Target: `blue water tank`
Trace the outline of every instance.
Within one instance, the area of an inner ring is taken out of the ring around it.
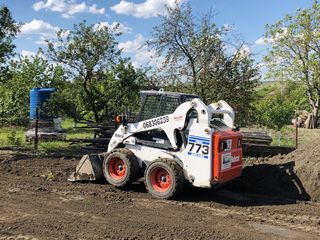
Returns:
[[[51,94],[57,89],[54,88],[32,88],[34,89],[30,90],[30,118],[31,120],[36,119],[36,109],[37,107],[41,108],[42,104],[47,100],[49,99]],[[46,113],[41,111],[40,112],[40,119],[44,119],[47,118]]]

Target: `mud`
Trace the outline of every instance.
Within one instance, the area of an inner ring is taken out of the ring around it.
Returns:
[[[297,184],[304,186],[302,190],[307,194],[312,201],[320,202],[320,137],[312,142],[299,146],[298,149],[287,155],[282,157],[275,157],[270,159],[270,163],[279,163],[280,161],[283,163],[294,163],[293,170],[293,174],[295,174],[298,180]]]
[[[306,197],[293,179],[292,174],[289,169],[294,169],[290,164],[263,159],[251,163],[244,169],[243,176],[237,180],[216,190],[195,188],[187,186],[181,196],[174,200],[169,201],[153,199],[146,191],[142,183],[137,183],[125,190],[119,190],[103,182],[95,183],[70,183],[65,180],[73,170],[81,154],[77,152],[67,155],[60,153],[60,157],[52,156],[43,157],[30,153],[4,151],[0,152],[0,239],[320,239],[320,203],[305,201]],[[274,179],[269,179],[271,175],[275,175]]]
[[[256,192],[298,200],[310,200],[316,202],[320,202],[320,138],[306,144],[300,145],[298,149],[286,155],[280,155],[268,158],[253,159],[253,162],[249,163],[250,167],[245,168],[239,186],[243,190],[255,191]]]

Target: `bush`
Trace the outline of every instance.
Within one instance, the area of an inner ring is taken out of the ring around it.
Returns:
[[[9,144],[13,146],[21,146],[22,140],[21,142],[21,138],[17,137],[17,135],[15,131],[11,131],[7,137],[8,141]]]
[[[295,112],[295,107],[293,103],[287,101],[283,95],[277,94],[275,97],[264,99],[257,102],[256,107],[256,121],[258,125],[262,125],[273,129],[280,130],[284,126],[290,124]]]

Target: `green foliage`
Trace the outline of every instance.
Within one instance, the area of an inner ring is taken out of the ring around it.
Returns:
[[[55,180],[55,176],[52,171],[48,169],[46,175],[46,179],[49,181],[54,181]]]
[[[117,114],[123,113],[126,114],[131,115],[130,112],[138,110],[140,99],[139,92],[144,85],[146,80],[144,72],[140,70],[135,70],[131,64],[121,60],[120,63],[115,66],[115,68],[104,76],[104,81],[100,83],[97,87],[98,93],[102,99],[100,99],[101,106],[100,109],[104,110],[104,115],[109,117],[109,119],[114,117]]]
[[[305,87],[305,91],[308,97],[308,102],[311,108],[313,114],[316,119],[319,113],[320,101],[320,80],[319,76],[320,62],[320,49],[319,45],[320,37],[320,5],[317,0],[314,0],[312,7],[308,9],[298,9],[295,14],[286,16],[285,18],[272,25],[267,25],[267,30],[266,37],[272,45],[268,55],[265,57],[265,61],[269,69],[268,77],[277,80],[286,80],[299,81],[303,83]],[[314,125],[315,127],[316,120],[315,119]]]
[[[205,85],[204,94],[206,96],[207,102],[212,102],[220,100],[224,100],[234,108],[236,115],[236,123],[243,126],[252,123],[254,110],[253,104],[256,98],[256,91],[255,89],[258,83],[259,76],[258,69],[254,67],[253,60],[249,57],[240,55],[237,60],[226,58],[225,62],[222,66],[223,68],[211,74]]]
[[[52,116],[69,117],[73,119],[76,122],[84,118],[85,110],[81,106],[81,102],[79,98],[79,86],[73,82],[68,81],[64,81],[57,87],[57,91],[55,91],[47,102],[45,108],[47,113]]]
[[[26,128],[20,127],[0,127],[0,147],[6,147],[11,146],[22,147],[28,149],[33,149],[33,143],[26,142],[25,137]],[[74,144],[70,145],[70,142],[62,141],[56,141],[44,142],[40,141],[38,145],[38,154],[43,155],[47,154],[53,151],[57,151],[58,152],[62,150],[82,148],[84,144]],[[72,120],[68,118],[62,122],[62,127],[66,132],[66,136],[67,140],[70,139],[74,139],[93,138],[94,134],[93,130],[80,128],[74,129],[73,126],[74,124]]]
[[[8,141],[9,144],[13,146],[21,146],[22,140],[21,142],[21,138],[17,137],[17,135],[16,131],[11,131],[7,137]]]
[[[105,73],[101,73],[100,80],[90,84],[91,97],[94,99],[94,104],[96,113],[99,117],[99,121],[109,121],[113,119],[116,114],[122,113],[131,115],[131,112],[136,111],[140,101],[139,96],[139,91],[144,85],[146,80],[144,72],[140,70],[135,70],[133,66],[122,59],[113,69]],[[91,102],[87,101],[87,96],[85,91],[83,91],[82,84],[77,81],[70,82],[66,81],[63,86],[54,93],[48,103],[48,110],[54,115],[69,117],[71,117],[76,121],[83,119],[90,120],[95,119],[93,112],[92,114]]]
[[[84,119],[99,122],[108,121],[113,118],[116,113],[125,113],[136,110],[139,100],[139,90],[144,84],[146,78],[143,70],[136,70],[128,61],[121,58],[121,53],[117,48],[116,36],[115,29],[110,29],[106,27],[97,27],[93,25],[87,25],[85,21],[75,26],[73,30],[65,36],[66,32],[60,31],[56,42],[48,42],[48,54],[52,60],[61,63],[64,70],[69,81],[65,82],[63,87],[58,91],[54,95],[50,101],[51,109],[56,113],[71,117],[76,120]]]
[[[259,125],[266,126],[273,129],[279,130],[284,126],[291,123],[291,119],[295,117],[297,113],[301,110],[305,110],[309,108],[307,97],[305,93],[305,86],[298,82],[288,81],[286,82],[277,83],[261,87],[257,92],[258,98],[255,102],[254,107],[255,105],[255,122]]]
[[[16,35],[19,31],[19,26],[13,19],[10,11],[7,7],[3,6],[0,6],[0,80],[2,80],[6,78],[5,74],[7,69],[6,63],[9,58],[14,55],[14,50],[15,46],[13,42],[14,39]]]
[[[50,65],[42,56],[41,50],[35,57],[30,58],[21,58],[17,61],[11,62],[9,69],[10,77],[0,87],[0,92],[1,96],[0,101],[0,123],[3,125],[20,125],[24,126],[28,124],[29,102],[29,91],[35,87],[53,87],[60,88],[64,81],[62,67]]]
[[[95,121],[100,123],[103,119],[103,115],[100,114],[104,106],[98,93],[102,82],[104,81],[104,75],[114,67],[119,62],[120,56],[120,52],[117,48],[114,31],[112,31],[107,27],[96,27],[93,25],[87,25],[85,21],[79,24],[74,25],[74,29],[68,33],[62,30],[58,32],[57,38],[58,39],[48,43],[48,54],[52,61],[61,63],[69,79],[73,82],[74,88],[73,88],[76,99],[75,103],[67,101],[70,104],[76,104],[78,108],[83,108],[87,113],[91,112]],[[70,94],[64,91],[63,95],[69,99]],[[76,114],[72,114],[74,118]]]
[[[290,122],[294,114],[294,105],[290,102],[286,101],[286,99],[281,95],[278,94],[272,98],[264,99],[266,100],[261,100],[257,106],[256,107],[256,118],[258,123],[264,126],[275,129],[279,129],[285,125],[290,124]]]
[[[12,132],[15,132],[14,137],[14,138],[22,140],[21,141],[21,146],[24,146],[25,144],[24,134],[25,130],[23,127],[1,127],[0,130],[0,145],[1,147],[8,146],[13,146],[12,141],[10,144],[9,141],[10,135],[12,135],[11,131]]]
[[[192,9],[188,3],[180,5],[176,4],[173,8],[168,7],[168,14],[162,17],[160,24],[153,29],[153,39],[147,42],[149,46],[154,48],[159,55],[163,55],[165,59],[165,63],[162,68],[160,73],[156,74],[158,78],[166,80],[162,84],[162,86],[180,90],[181,86],[189,92],[195,93],[201,96],[206,103],[221,100],[226,100],[236,110],[238,123],[245,124],[249,114],[252,110],[252,102],[255,96],[254,93],[259,77],[258,69],[254,64],[249,51],[246,51],[246,45],[242,43],[235,47],[233,55],[227,54],[225,48],[230,47],[226,40],[231,36],[229,28],[218,28],[216,24],[212,22],[213,16],[210,12],[199,19],[192,14]]]
[[[97,28],[92,25],[88,25],[84,22],[74,26],[74,30],[69,33],[62,31],[58,33],[57,43],[48,42],[50,58],[57,64],[50,62],[43,57],[41,48],[37,55],[31,58],[21,58],[10,63],[8,78],[0,87],[0,124],[5,125],[27,125],[29,121],[28,117],[29,107],[29,91],[35,87],[53,87],[57,89],[48,102],[41,106],[41,110],[53,116],[59,116],[70,117],[77,121],[84,119],[89,121],[93,120],[97,122],[108,121],[118,113],[129,113],[136,110],[139,102],[139,91],[145,84],[146,80],[145,73],[141,70],[136,70],[127,60],[121,59],[120,52],[117,48],[117,44],[114,38],[115,34],[105,27]]]

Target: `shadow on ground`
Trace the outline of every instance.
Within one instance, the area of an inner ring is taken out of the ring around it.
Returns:
[[[246,166],[243,170],[242,176],[235,180],[217,189],[209,189],[197,188],[187,185],[181,194],[175,199],[178,200],[192,202],[216,202],[227,205],[246,206],[275,205],[292,204],[298,201],[306,201],[310,200],[310,196],[306,191],[303,184],[294,172],[294,161],[281,164],[255,164],[251,166]],[[57,157],[57,153],[44,156],[35,156],[27,152],[17,151],[13,154],[6,156],[4,155],[0,157],[0,172],[10,174],[21,176],[36,176],[40,174],[47,173],[49,169],[51,173],[56,176],[56,180],[64,182],[75,169],[75,167],[83,153],[81,149],[72,149],[70,152],[60,151],[61,157]],[[123,190],[129,192],[141,193],[141,197],[150,197],[145,188],[144,184],[140,182]],[[95,184],[107,184],[103,181]]]
[[[188,185],[186,185],[183,191],[175,200],[193,202],[216,202],[227,205],[246,206],[278,205],[289,204],[293,204],[299,201],[310,201],[310,196],[305,190],[302,183],[294,172],[294,162],[290,162],[288,163],[275,165],[271,164],[259,164],[245,167],[242,176],[230,183],[215,189],[196,188]],[[125,191],[131,191],[143,193],[147,193],[143,183],[139,184],[135,184]]]

